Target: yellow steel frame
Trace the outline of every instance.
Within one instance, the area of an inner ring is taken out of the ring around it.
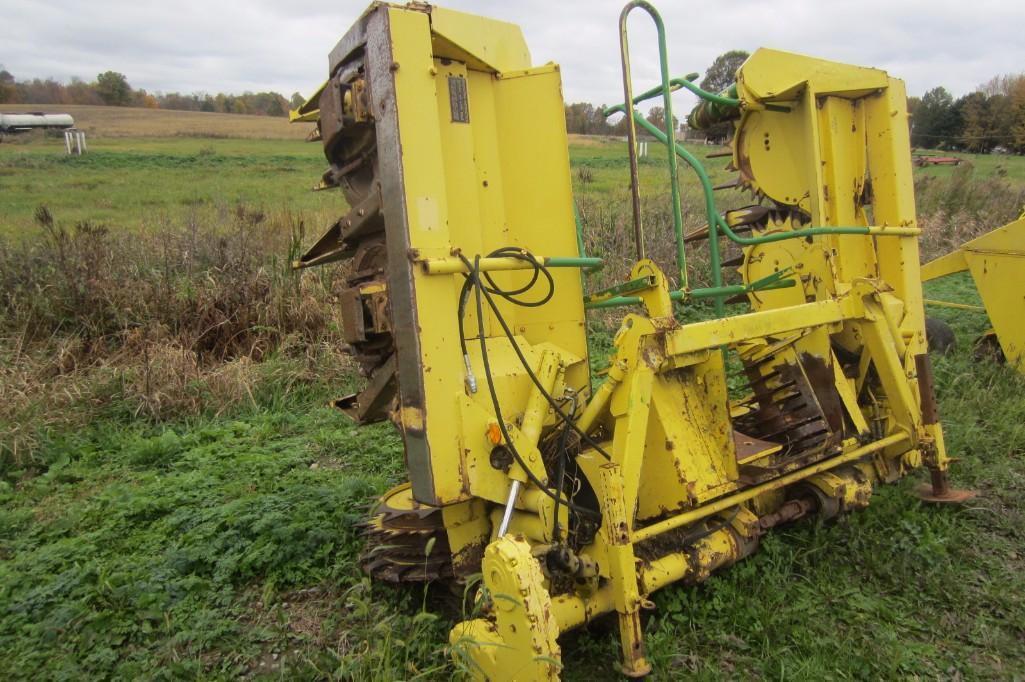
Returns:
[[[484,377],[484,354],[476,338],[461,357],[456,303],[472,260],[505,287],[525,282],[522,259],[486,256],[504,245],[557,257],[578,255],[559,67],[533,65],[518,27],[426,5],[374,4],[342,43],[364,57],[377,139],[390,274],[387,287],[393,316],[409,326],[397,330],[399,394],[396,419],[402,430],[414,499],[441,508],[456,567],[482,566],[484,615],[454,626],[452,649],[475,676],[497,679],[554,679],[560,671],[559,633],[614,611],[619,620],[625,674],[649,672],[639,615],[652,591],[678,581],[695,582],[753,552],[765,527],[815,508],[824,516],[866,505],[874,483],[891,481],[924,463],[942,483],[949,463],[929,386],[904,85],[885,73],[771,50],[758,50],[736,74],[740,113],[734,145],[734,164],[760,192],[819,226],[867,226],[867,234],[833,234],[746,247],[747,277],[761,277],[785,267],[796,273],[799,285],[782,293],[752,295],[749,314],[682,325],[676,319],[668,279],[652,261],[638,260],[630,274],[643,310],[624,316],[606,380],[591,391],[581,277],[574,269],[552,269],[556,292],[547,304],[532,309],[497,303],[515,336],[510,340],[487,308],[481,321],[493,387],[508,421],[500,427],[487,390],[475,390],[468,376]],[[735,421],[749,409],[729,399],[724,360],[727,351],[770,360],[777,355],[805,377],[818,366],[821,390],[835,405],[837,440],[799,459],[781,457],[785,444],[750,439],[751,451],[738,455]],[[558,424],[544,393],[578,404],[576,426],[601,446],[582,446],[575,461],[597,500],[602,525],[591,541],[572,550],[558,543],[552,526],[569,524],[562,492],[550,478],[541,453],[542,438]],[[545,556],[556,549],[571,555],[573,589],[559,591]],[[512,445],[524,461],[499,467],[491,456]],[[476,310],[468,310],[462,324],[469,338],[477,336]],[[294,118],[316,119],[312,99]],[[741,472],[763,464],[755,480]],[[840,365],[839,353],[858,360]]]

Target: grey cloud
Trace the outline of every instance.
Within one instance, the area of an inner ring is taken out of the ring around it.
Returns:
[[[274,89],[286,94],[312,89],[324,77],[327,52],[367,4],[348,0],[313,7],[270,0],[184,0],[177,2],[94,0],[87,4],[70,0],[0,0],[0,61],[18,77],[92,78],[107,68],[123,71],[133,85],[153,91],[212,92]],[[670,65],[673,75],[702,70],[720,53],[730,48],[753,49],[762,45],[886,69],[907,82],[910,94],[919,94],[936,85],[945,85],[956,94],[966,93],[994,75],[1019,71],[1025,63],[1025,45],[1016,35],[1025,21],[1025,4],[993,0],[971,2],[908,0],[820,1],[808,0],[729,0],[701,3],[664,0],[659,3],[669,34]],[[451,0],[447,6],[514,22],[522,25],[535,62],[556,61],[562,65],[566,100],[611,103],[621,100],[617,25],[621,0]],[[654,31],[639,11],[630,20],[635,79],[639,85],[653,83],[658,76]]]

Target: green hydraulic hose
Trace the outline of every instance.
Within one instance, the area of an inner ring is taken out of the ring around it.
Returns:
[[[681,88],[686,88],[702,99],[724,106],[740,107],[740,100],[735,97],[736,92],[735,85],[730,92],[734,97],[728,97],[712,93],[697,86],[692,81],[697,78],[697,74],[691,74],[684,78],[668,79],[663,58],[663,85],[650,89],[631,99],[634,104],[647,100],[662,93],[664,102],[671,102],[671,93]],[[672,189],[674,200],[674,226],[677,249],[677,263],[681,273],[681,290],[685,290],[687,282],[684,238],[682,224],[682,210],[679,203],[678,174],[675,158],[681,148],[673,139],[673,143],[676,147],[676,153],[670,152],[670,173],[673,183]],[[709,239],[713,287],[722,287],[721,265],[718,239]],[[642,118],[630,107],[633,119],[650,133],[654,126]],[[602,112],[607,117],[619,112],[626,113],[627,109],[626,103],[608,108]],[[723,300],[715,297],[714,305],[717,316],[722,316],[725,311]],[[704,172],[695,158],[680,155],[699,172]],[[664,106],[666,125],[672,124],[671,104]],[[659,140],[668,145],[669,136],[663,134]],[[661,19],[656,17],[656,24],[661,26]],[[711,210],[717,214],[713,201]],[[676,220],[678,213],[681,220]]]
[[[735,233],[716,207],[713,187],[706,170],[699,160],[663,131],[646,120],[631,106],[625,103],[607,108],[603,112],[606,117],[629,109],[634,125],[638,125],[675,153],[671,153],[670,171],[673,178],[674,224],[676,230],[678,263],[683,271],[682,281],[686,282],[684,249],[682,229],[682,215],[678,196],[676,156],[684,159],[698,177],[705,200],[709,231],[709,247],[714,287],[709,292],[723,289],[719,245],[719,229],[731,241],[742,246],[763,244],[791,239],[823,235],[868,235],[873,233],[867,226],[835,226],[806,228],[753,237],[743,237]],[[736,83],[723,94],[716,94],[705,90],[694,84],[695,73],[683,78],[667,79],[664,52],[660,51],[663,61],[662,84],[629,99],[633,105],[661,94],[667,104],[672,92],[684,87],[704,100],[721,107],[741,107],[741,101],[737,96]],[[651,6],[639,0],[627,7],[642,6],[651,13],[659,29],[660,49],[664,44],[664,32],[660,18]],[[713,294],[717,315],[723,315],[723,299]],[[617,304],[622,305],[627,297],[602,301],[604,307]],[[667,121],[671,121],[671,104],[664,105]],[[684,294],[675,292],[677,301]],[[680,222],[675,221],[677,214],[681,216]]]
[[[674,78],[669,81],[671,93],[685,87],[700,98],[722,106],[737,107],[741,106],[741,100],[736,97],[737,92],[735,83],[727,90],[728,96],[713,93],[705,90],[696,85],[692,82],[699,74],[693,73],[683,78]],[[661,94],[665,88],[657,86],[633,98],[633,103],[636,104]],[[603,114],[607,117],[617,113],[625,113],[626,109],[625,105],[621,104],[604,109]]]
[[[717,210],[711,182],[703,166],[694,156],[678,143],[674,143],[676,153],[690,165],[697,175],[701,184],[705,198],[709,224],[709,234],[710,246],[717,243],[718,231],[719,228],[730,240],[740,245],[756,245],[785,240],[812,236],[833,234],[866,235],[871,234],[870,228],[865,226],[838,226],[805,228],[755,237],[743,237],[736,234]],[[668,139],[661,131],[635,112],[634,116],[636,123],[646,130],[660,142],[668,147]]]

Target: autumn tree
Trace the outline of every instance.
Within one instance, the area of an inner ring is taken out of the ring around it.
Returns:
[[[603,113],[604,107],[585,102],[577,102],[565,105],[567,131],[571,133],[595,135],[611,134],[613,130]]]
[[[660,130],[664,131],[666,129],[665,120],[665,112],[663,106],[653,106],[649,111],[646,120]],[[673,130],[679,129],[679,121],[675,115],[673,117]]]
[[[1025,73],[1013,81],[1008,89],[1007,97],[1008,103],[1007,108],[1009,112],[1008,118],[1010,123],[1008,136],[1010,149],[1016,153],[1025,155]]]

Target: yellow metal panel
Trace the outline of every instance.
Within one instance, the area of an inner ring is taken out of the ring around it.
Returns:
[[[844,64],[761,47],[745,62],[741,70],[743,86],[748,89],[761,101],[781,101],[791,99],[810,82],[815,82],[814,88],[817,94],[845,93],[850,97],[856,97],[887,86],[887,74],[881,70]]]
[[[951,274],[964,271],[968,269],[968,265],[966,261],[963,250],[959,249],[935,259],[923,265],[921,269],[921,277],[923,282],[929,281],[935,279]]]
[[[1025,253],[984,252],[965,249],[965,256],[976,285],[1007,361],[1020,371],[1025,373]]]
[[[905,88],[901,80],[890,78],[884,91],[864,99],[866,131],[869,142],[868,153],[869,178],[872,184],[872,211],[875,224],[895,227],[917,227]],[[918,239],[909,237],[878,240],[879,274],[905,303],[905,316],[900,325],[902,330],[913,334],[909,344],[910,354],[916,355],[926,351]]]
[[[410,245],[422,251],[447,256],[450,242],[444,156],[439,130],[441,124],[437,108],[423,106],[424,102],[437,102],[428,16],[421,12],[388,8],[388,18],[392,48],[391,60],[400,66],[394,73],[396,106],[402,152],[403,176]],[[421,428],[432,453],[433,497],[422,500],[429,503],[452,502],[465,499],[457,459],[440,455],[455,452],[461,438],[461,424],[451,417],[458,414],[458,396],[463,390],[463,369],[459,354],[450,352],[459,345],[455,306],[441,311],[430,301],[453,301],[454,282],[414,272],[421,358],[424,393],[424,423]],[[414,478],[414,491],[420,497],[424,493]]]
[[[852,100],[837,96],[821,96],[817,103],[821,147],[824,202],[820,218],[814,224],[851,226],[868,224],[861,206],[866,182],[866,143],[863,108],[858,100]],[[844,281],[851,281],[859,277],[873,277],[877,275],[874,242],[860,235],[833,235],[828,238],[837,263],[837,276]]]
[[[964,244],[962,248],[978,252],[989,251],[1017,255],[1025,255],[1025,218],[1022,218],[994,230]]]
[[[964,270],[970,270],[1006,359],[1021,372],[1025,372],[1025,274],[1025,219],[1020,219],[968,242],[958,249],[932,261],[922,267],[922,279],[926,281]],[[977,309],[973,306],[938,301],[930,303],[942,306]]]
[[[728,417],[728,400],[722,353],[715,353],[705,362],[661,375],[654,384],[652,405],[659,427],[648,439],[642,476],[639,483],[640,490],[638,518],[649,518],[692,506],[735,489],[738,471],[733,434]]]
[[[673,355],[692,352],[774,334],[779,334],[809,327],[833,323],[859,316],[859,306],[850,297],[840,300],[831,300],[812,303],[776,310],[761,311],[744,315],[695,323],[668,334],[666,341],[667,353]]]
[[[410,248],[421,258],[449,258],[454,247],[470,258],[504,246],[519,246],[531,252],[570,255],[577,253],[566,134],[558,69],[550,67],[531,69],[517,28],[454,12],[388,8]],[[465,499],[470,493],[464,459],[453,454],[474,451],[471,461],[480,462],[478,450],[466,444],[479,441],[479,433],[467,433],[457,416],[463,413],[464,369],[458,349],[458,328],[455,303],[464,278],[459,274],[433,276],[418,268],[413,270],[425,401],[422,423],[432,455],[433,495],[427,501],[439,504]],[[567,363],[566,383],[580,391],[588,386],[581,281],[576,269],[553,269],[557,296],[541,308],[519,308],[499,299],[498,306],[528,354],[530,347],[556,338]],[[502,361],[502,331],[485,305],[485,329],[496,366],[527,380],[510,350]],[[473,69],[474,61],[460,62],[437,38],[439,33],[467,50],[482,49],[484,61],[517,74],[500,78]],[[478,381],[485,381],[478,355],[476,308],[471,300],[464,323]],[[468,116],[454,116],[452,106],[454,86],[465,87]],[[500,286],[524,283],[530,273],[507,272],[493,274]],[[502,396],[511,416],[523,405],[515,391]],[[489,490],[481,495],[492,499],[497,491]]]
[[[479,16],[438,7],[430,7],[431,27],[434,32],[434,51],[437,56],[464,62],[471,68],[492,70],[502,72],[529,68],[531,64],[529,51],[519,26]]]
[[[792,106],[799,111],[785,112],[762,110],[753,110],[746,114],[737,134],[735,164],[747,177],[756,178],[758,188],[774,200],[787,205],[796,206],[810,214],[813,209],[812,188],[818,184],[814,159],[813,140],[809,138],[803,101],[795,101]]]

